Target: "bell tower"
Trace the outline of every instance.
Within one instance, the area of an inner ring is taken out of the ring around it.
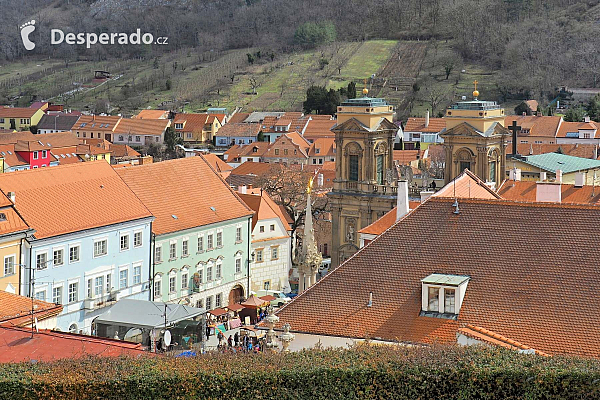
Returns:
[[[493,188],[498,187],[505,177],[506,159],[506,149],[510,132],[503,126],[505,115],[504,109],[495,102],[478,100],[477,81],[474,81],[473,101],[464,101],[455,103],[448,108],[445,116],[447,130],[440,135],[444,140],[444,146],[446,157],[444,178],[446,185],[467,168],[474,173],[483,181]]]
[[[394,108],[383,99],[367,97],[368,89],[363,90],[364,97],[345,101],[337,109],[337,124],[331,130],[335,133],[336,147],[336,176],[333,190],[328,194],[331,203],[332,217],[332,264],[334,268],[355,253],[359,248],[358,230],[369,225],[395,206],[397,189],[397,175],[393,162],[393,143],[398,128],[393,122]]]

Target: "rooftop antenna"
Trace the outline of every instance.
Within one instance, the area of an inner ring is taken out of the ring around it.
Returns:
[[[454,214],[460,214],[458,201],[456,195],[456,176],[453,181],[454,198],[454,202],[452,206],[455,207]]]

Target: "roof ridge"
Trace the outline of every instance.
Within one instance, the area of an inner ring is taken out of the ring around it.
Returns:
[[[564,208],[596,210],[600,209],[597,205],[590,205],[583,203],[567,203],[545,202],[540,202],[522,201],[506,199],[503,198],[493,199],[462,198],[461,197],[460,203],[472,203],[503,204],[511,206],[524,206],[550,208]],[[451,197],[445,197],[431,196],[427,201],[442,202],[447,202],[454,199]]]

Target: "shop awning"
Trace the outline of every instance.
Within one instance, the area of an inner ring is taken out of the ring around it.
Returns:
[[[252,294],[245,302],[241,303],[242,306],[252,308],[257,308],[269,303]]]
[[[230,311],[238,311],[244,309],[245,307],[240,304],[234,304],[227,307],[229,310]]]
[[[214,309],[210,311],[209,312],[209,313],[215,316],[219,316],[227,313],[227,311],[223,308],[216,308],[218,309]]]
[[[265,301],[269,302],[276,299],[277,298],[271,295],[266,295],[259,298]]]

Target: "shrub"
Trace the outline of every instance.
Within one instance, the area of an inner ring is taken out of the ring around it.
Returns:
[[[435,346],[428,347],[378,346],[361,345],[349,350],[309,350],[285,354],[211,354],[187,359],[167,357],[117,358],[92,358],[45,363],[4,365],[0,372],[0,398],[18,399],[22,398],[133,399],[145,398],[214,399],[412,399],[420,398],[467,399],[571,399],[598,398],[600,394],[600,361],[575,358],[526,355],[504,349],[481,347]]]

